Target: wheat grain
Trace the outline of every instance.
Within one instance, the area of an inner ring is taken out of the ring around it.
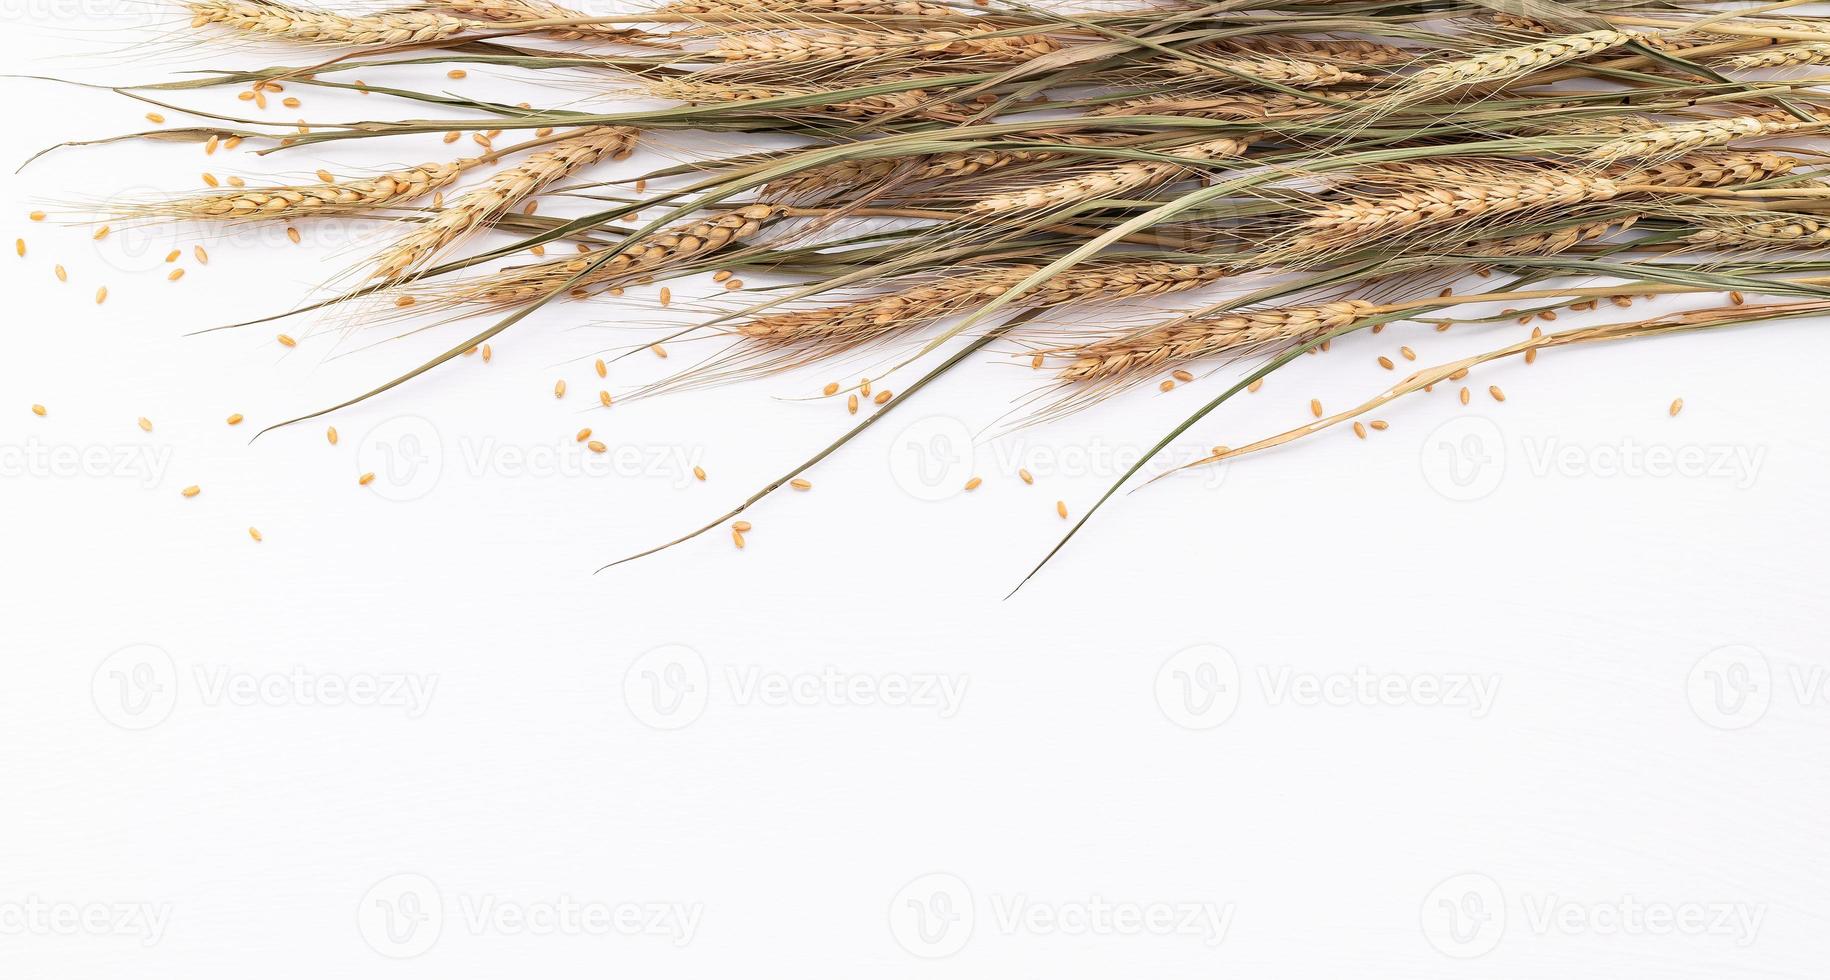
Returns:
[[[340,184],[285,186],[130,205],[122,209],[123,217],[162,217],[189,220],[284,219],[317,215],[354,213],[406,203],[454,183],[462,173],[481,162],[473,158],[446,164],[432,163]]]

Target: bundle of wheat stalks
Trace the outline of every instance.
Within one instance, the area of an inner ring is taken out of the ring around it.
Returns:
[[[1272,370],[1347,333],[1402,320],[1509,323],[1555,307],[1666,292],[1734,295],[1721,309],[1543,333],[1480,358],[1416,371],[1357,409],[1200,461],[1207,464],[1346,422],[1398,395],[1459,379],[1492,356],[1534,356],[1537,349],[1818,313],[1830,297],[1830,275],[1811,251],[1830,240],[1830,184],[1815,174],[1830,116],[1812,66],[1830,64],[1830,21],[1793,15],[1789,3],[1737,13],[1686,0],[1531,2],[1510,14],[1485,1],[1431,5],[1315,0],[1130,0],[1044,8],[1011,0],[683,0],[618,16],[589,16],[545,0],[433,0],[373,13],[342,14],[262,0],[182,0],[181,39],[291,48],[281,65],[124,90],[159,102],[222,85],[259,107],[283,91],[349,88],[408,107],[409,120],[296,128],[220,113],[144,136],[298,152],[317,143],[474,133],[482,152],[379,175],[142,202],[113,217],[301,223],[324,216],[373,215],[408,222],[339,302],[389,304],[395,315],[481,311],[493,324],[384,390],[487,342],[534,310],[700,273],[760,278],[780,288],[673,336],[713,340],[712,353],[662,381],[602,402],[769,374],[876,345],[897,345],[921,374],[897,395],[832,384],[822,394],[863,413],[836,447],[969,356],[1017,356],[1044,372],[1027,421],[1059,418],[1133,386],[1188,383],[1202,365],[1250,355],[1253,367],[1158,443],[1158,448]],[[607,182],[591,174],[672,130],[786,137],[793,148],[745,151]],[[468,99],[442,80],[473,65],[563,79],[549,107]],[[425,91],[363,83],[389,61],[429,74]],[[596,209],[582,218],[542,218],[531,205],[559,191]],[[581,108],[578,80],[598,93],[642,99],[640,111]],[[706,530],[806,471],[799,466]],[[1483,277],[1475,295],[1443,288],[1472,274]],[[1122,318],[1076,311],[1124,301]],[[1793,299],[1748,305],[1749,293]]]

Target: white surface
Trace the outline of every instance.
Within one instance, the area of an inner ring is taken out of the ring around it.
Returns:
[[[306,226],[306,245],[187,229],[91,242],[89,227],[25,221],[39,203],[196,188],[199,171],[296,174],[447,157],[432,139],[368,156],[349,148],[255,159],[140,143],[59,151],[7,182],[0,222],[31,251],[2,261],[7,309],[0,359],[1,539],[0,972],[9,977],[1022,976],[1792,977],[1818,976],[1830,951],[1823,816],[1830,794],[1823,370],[1830,354],[1822,323],[1799,322],[1543,355],[1476,374],[1510,396],[1461,408],[1445,390],[1391,407],[1391,430],[1362,444],[1343,431],[1122,498],[1014,600],[1001,597],[1064,529],[1053,501],[1082,512],[1121,463],[1234,373],[1162,396],[1146,389],[1050,428],[977,449],[978,492],[929,502],[910,445],[990,422],[1036,383],[1024,369],[978,364],[938,383],[811,474],[812,493],[782,493],[755,508],[747,552],[722,532],[598,576],[596,566],[709,519],[838,434],[849,420],[834,404],[786,401],[860,364],[597,412],[589,360],[652,315],[652,295],[544,311],[497,340],[492,365],[470,358],[331,419],[248,441],[255,428],[345,398],[467,334],[456,324],[360,351],[393,331],[332,320],[291,321],[292,352],[266,326],[186,338],[186,331],[276,310],[358,263],[389,230]],[[1309,357],[1199,425],[1183,449],[1249,439],[1305,421],[1309,397],[1344,406],[1390,382],[1372,360],[1406,342],[1432,363],[1518,337],[1526,329],[1403,326]],[[122,82],[235,58],[203,51],[149,65],[87,55],[123,37],[17,8],[0,34],[5,70]],[[11,80],[0,157],[12,164],[47,143],[143,128],[142,107],[106,93]],[[1489,704],[1303,703],[1284,682],[1359,671],[1415,694],[1474,679]],[[160,931],[65,929],[35,905],[156,909]],[[667,936],[539,916],[565,902],[605,917],[648,908]],[[773,705],[751,682],[826,673],[856,684]],[[575,472],[579,426],[632,454],[620,472]],[[1711,462],[1699,471],[1611,465],[1634,446]],[[1609,918],[1623,905],[1706,917],[1649,932]],[[308,91],[305,117],[333,121],[385,110]],[[865,703],[904,684],[950,691],[956,703]],[[385,703],[324,705],[311,692],[375,683]],[[1116,934],[1089,906],[1175,917]],[[653,677],[694,682],[677,711],[657,713]],[[618,365],[618,387],[661,370],[646,354]],[[523,89],[473,75],[466,87],[513,101]],[[182,244],[188,277],[169,284],[160,258]],[[252,700],[218,685],[280,676]],[[419,899],[419,931],[384,929]],[[384,446],[422,463],[387,476]],[[1456,904],[1489,917],[1451,933]],[[224,90],[190,103],[240,111]]]

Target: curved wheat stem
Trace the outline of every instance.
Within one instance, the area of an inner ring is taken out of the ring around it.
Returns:
[[[1105,167],[1086,173],[980,199],[968,206],[969,213],[982,216],[1029,209],[1062,207],[1085,201],[1145,190],[1181,178],[1201,163],[1243,155],[1250,144],[1245,139],[1225,138],[1164,151],[1165,155],[1177,157],[1189,162],[1140,161]]]
[[[961,312],[1008,292],[1041,267],[1018,265],[954,275],[887,294],[832,307],[761,315],[739,325],[735,332],[754,340],[774,345],[807,345],[833,352],[897,331],[918,327]],[[1139,297],[1182,291],[1215,282],[1231,272],[1225,266],[1119,260],[1066,270],[1023,295],[1016,305],[1025,308],[1048,308],[1075,303]]]
[[[300,42],[353,45],[388,45],[443,40],[487,25],[428,11],[395,11],[380,15],[350,16],[302,9],[267,0],[190,0],[185,5],[192,15],[192,28],[214,25],[268,38]]]
[[[544,297],[584,274],[584,278],[572,284],[571,296],[581,299],[593,290],[652,275],[661,270],[679,266],[750,238],[785,213],[782,207],[758,204],[741,207],[712,218],[692,221],[658,233],[601,262],[608,249],[600,249],[568,259],[549,261],[505,270],[441,292],[434,298],[445,302],[484,303],[494,305],[521,305]]]
[[[1341,328],[1374,314],[1379,308],[1374,304],[1356,299],[1314,305],[1183,318],[1139,334],[1090,343],[1069,351],[1075,359],[1058,373],[1061,381],[1082,382],[1123,378],[1171,364],[1211,356],[1254,350],[1270,344],[1298,343]]]
[[[432,163],[349,182],[247,189],[220,194],[194,196],[170,201],[129,205],[122,215],[128,217],[161,217],[185,220],[289,219],[322,215],[351,213],[406,203],[453,184],[464,172],[483,163],[481,158],[469,158],[451,163]]]
[[[634,145],[636,131],[624,128],[592,128],[529,157],[523,164],[494,174],[487,182],[451,201],[441,213],[387,249],[378,258],[373,278],[394,278],[423,263],[466,234],[488,223],[507,209],[561,179],[607,157],[625,155]]]

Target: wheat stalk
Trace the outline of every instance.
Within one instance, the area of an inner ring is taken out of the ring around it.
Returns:
[[[1165,155],[1179,158],[1189,162],[1140,161],[1105,167],[1070,177],[979,199],[968,206],[968,211],[975,216],[995,215],[1030,209],[1065,207],[1076,203],[1145,190],[1180,178],[1203,163],[1242,155],[1251,144],[1243,139],[1225,138],[1164,151]]]
[[[214,25],[267,38],[299,42],[353,45],[390,45],[443,40],[486,25],[429,11],[391,11],[385,14],[354,16],[306,10],[267,0],[191,0],[185,4],[192,15],[192,28]]]
[[[1075,359],[1057,375],[1063,382],[1083,382],[1120,379],[1167,365],[1216,355],[1240,353],[1271,345],[1294,344],[1343,328],[1378,311],[1378,306],[1366,301],[1346,300],[1322,304],[1182,318],[1138,334],[1085,344],[1067,352]]]
[[[371,278],[393,279],[420,265],[458,239],[551,184],[605,158],[627,154],[635,143],[636,131],[627,128],[599,127],[584,131],[532,156],[520,165],[497,173],[482,185],[459,196],[434,218],[391,246],[377,258],[377,267]]]

